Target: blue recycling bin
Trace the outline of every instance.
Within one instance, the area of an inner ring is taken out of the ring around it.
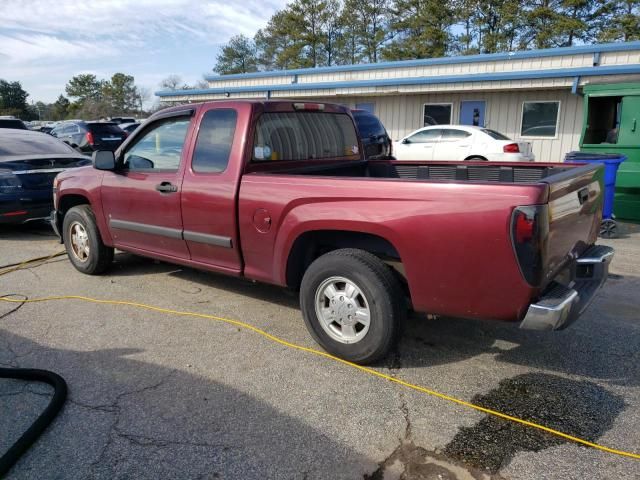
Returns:
[[[617,226],[613,216],[613,211],[615,188],[616,176],[619,165],[628,158],[623,154],[591,153],[574,151],[566,154],[565,158],[565,162],[578,163],[592,163],[601,164],[605,166],[604,177],[604,188],[603,219],[600,231],[600,236],[606,238],[613,238],[617,236]]]

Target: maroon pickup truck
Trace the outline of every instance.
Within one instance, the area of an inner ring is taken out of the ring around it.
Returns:
[[[155,114],[114,152],[94,152],[93,166],[60,173],[55,182],[55,209],[51,219],[76,269],[89,275],[104,272],[113,259],[114,248],[178,264],[258,280],[299,290],[301,309],[310,333],[323,348],[346,359],[365,363],[381,358],[393,345],[407,309],[454,317],[518,321],[523,328],[550,330],[566,327],[584,310],[606,278],[613,250],[594,245],[601,219],[603,170],[597,166],[543,163],[365,161],[350,111],[338,105],[284,101],[222,101],[174,107]]]

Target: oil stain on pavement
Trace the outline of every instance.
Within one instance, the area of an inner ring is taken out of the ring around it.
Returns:
[[[474,396],[473,403],[546,426],[593,442],[612,426],[613,422],[625,405],[622,398],[591,382],[573,380],[549,374],[529,373],[502,380],[497,388],[486,394]],[[507,464],[518,451],[537,451],[567,442],[561,438],[536,429],[488,415],[471,427],[462,427],[460,431],[444,449],[446,455],[471,466],[494,473]]]

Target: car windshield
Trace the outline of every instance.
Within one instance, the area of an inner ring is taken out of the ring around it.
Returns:
[[[492,137],[493,139],[498,140],[511,140],[510,138],[494,130],[488,129],[482,129],[482,132]]]
[[[360,137],[365,138],[372,136],[380,135],[384,135],[385,131],[381,123],[377,118],[372,115],[364,113],[360,113],[354,112],[353,114]]]
[[[24,133],[20,135],[17,131],[16,134],[0,134],[0,155],[4,156],[19,155],[63,154],[77,154],[75,150],[56,138],[44,133],[34,132],[30,134]]]

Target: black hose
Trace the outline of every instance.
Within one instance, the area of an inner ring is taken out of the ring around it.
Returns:
[[[3,478],[11,468],[52,422],[64,405],[67,395],[67,385],[64,379],[56,373],[44,370],[36,369],[6,368],[0,368],[0,378],[16,379],[21,380],[43,382],[48,384],[54,388],[54,393],[47,407],[25,432],[9,449],[0,459],[0,478]]]

